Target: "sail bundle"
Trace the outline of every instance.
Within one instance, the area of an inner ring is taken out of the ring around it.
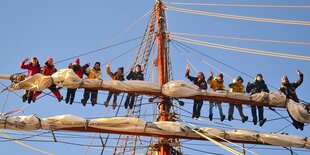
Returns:
[[[300,122],[306,123],[310,123],[310,116],[308,112],[301,103],[297,103],[292,100],[288,100],[284,94],[278,91],[268,93],[264,92],[251,95],[247,94],[237,93],[225,91],[214,91],[213,89],[201,90],[196,85],[180,80],[171,81],[160,87],[156,84],[149,82],[136,80],[126,81],[109,80],[80,78],[70,69],[63,69],[58,71],[51,76],[45,76],[41,74],[37,74],[22,81],[11,85],[11,90],[15,90],[22,89],[34,91],[41,91],[49,87],[53,84],[55,84],[60,87],[73,88],[89,88],[101,90],[108,90],[108,91],[136,93],[152,95],[156,96],[163,95],[175,98],[202,99],[212,101],[218,101],[230,103],[265,106],[287,108],[294,119]]]
[[[197,139],[204,140],[190,128],[181,124],[180,122],[163,121],[157,122],[144,122],[142,119],[130,117],[97,118],[88,120],[79,116],[69,115],[62,115],[46,118],[40,118],[34,114],[29,116],[0,117],[0,129],[23,130],[31,131],[32,130],[59,130],[82,131],[108,133],[117,133],[136,134],[144,136],[155,136],[153,135],[178,138],[193,139]],[[222,130],[214,128],[196,128],[195,130],[211,138],[220,140],[219,137],[233,142],[244,142],[258,144],[262,144],[278,146],[296,147],[310,149],[310,138],[291,135],[284,133],[260,133],[255,131],[241,130]]]

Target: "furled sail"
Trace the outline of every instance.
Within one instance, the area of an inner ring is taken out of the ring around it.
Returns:
[[[46,118],[40,118],[35,115],[28,116],[0,117],[0,129],[23,130],[40,130],[38,129],[47,130],[65,130],[76,131],[91,132],[114,133],[119,133],[132,134],[144,136],[155,136],[153,135],[177,138],[196,139],[203,140],[201,136],[192,131],[193,129],[183,125],[179,122],[162,121],[158,122],[145,122],[139,118],[127,117],[100,118],[88,120],[74,115],[63,115]],[[291,135],[284,133],[260,133],[255,131],[241,130],[222,130],[214,128],[196,128],[195,130],[211,138],[221,141],[221,138],[234,142],[241,142],[279,146],[296,147],[310,149],[310,138]]]
[[[83,79],[79,78],[71,69],[63,69],[58,71],[51,76],[44,76],[41,74],[37,74],[18,83],[13,83],[11,87],[12,90],[24,89],[34,91],[41,91],[48,87],[53,83],[60,87],[72,88],[76,88],[80,87],[85,88],[90,88],[104,90],[111,90],[121,92],[132,92],[136,93],[154,95],[156,96],[162,94],[170,97],[179,98],[187,98],[192,99],[197,98],[207,100],[212,100],[230,103],[254,105],[269,106],[276,107],[287,108],[288,110],[295,120],[305,123],[310,123],[310,116],[308,112],[301,103],[296,103],[291,100],[287,100],[285,95],[279,91],[268,93],[263,92],[251,95],[247,94],[237,93],[225,91],[214,91],[213,89],[201,90],[195,85],[191,83],[186,82],[182,80],[171,81],[160,87],[156,84],[144,81],[137,80],[123,81],[112,80],[92,79],[85,78]]]

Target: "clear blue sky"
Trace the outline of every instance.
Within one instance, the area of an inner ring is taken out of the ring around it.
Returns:
[[[41,1],[37,0],[21,1],[14,0],[8,1],[0,0],[0,52],[2,57],[0,74],[11,74],[24,71],[19,68],[20,62],[27,57],[38,56],[42,66],[48,57],[53,57],[55,62],[107,46],[115,36],[119,36],[115,43],[142,36],[146,28],[148,16],[142,20],[131,29],[119,35],[123,31],[152,8],[155,2],[154,0],[146,0],[123,1],[119,0],[107,1],[94,0],[92,1],[72,0]],[[204,34],[219,36],[225,36],[301,42],[310,42],[310,26],[265,23],[194,15],[168,11],[168,32],[178,32]],[[302,99],[309,102],[309,78],[310,73],[309,66],[309,61],[296,60],[247,54],[224,50],[186,44],[212,57],[253,76],[258,73],[262,73],[266,82],[276,88],[280,87],[280,79],[283,75],[287,75],[291,81],[297,80],[296,69],[301,69],[305,76],[304,82],[297,90],[298,96]],[[109,110],[106,114],[106,109],[103,105],[83,107],[81,104],[67,105],[63,102],[59,103],[53,97],[45,97],[28,106],[21,115],[37,114],[41,117],[47,117],[64,114],[73,114],[87,118],[104,116],[111,117],[115,115],[115,110]],[[300,8],[265,8],[198,6],[189,6],[169,5],[178,7],[220,13],[258,17],[297,20],[310,21],[310,9]],[[309,45],[301,45],[259,42],[195,37],[195,39],[228,45],[254,49],[309,56]],[[250,121],[243,124],[237,120],[229,122],[225,120],[221,125],[218,119],[211,123],[207,121],[194,121],[185,117],[181,117],[188,121],[200,123],[200,127],[205,126],[218,127],[222,129],[227,129],[223,124],[230,128],[242,128],[264,132],[275,132],[287,126],[289,123],[283,119],[267,122],[263,127],[255,126]],[[93,64],[98,61],[105,63],[139,44],[140,39],[132,42],[81,57],[81,64],[89,62]],[[55,143],[48,143],[25,141],[30,145],[55,154],[84,154],[86,147]],[[230,0],[217,1],[207,0],[195,2],[206,3],[289,5],[310,5],[308,0],[293,1],[287,0],[256,0],[250,1],[240,0],[228,1]],[[174,79],[186,80],[184,74],[186,63],[185,59],[171,45],[171,55],[173,66]],[[12,142],[0,142],[0,149],[2,153],[15,155],[22,154],[42,154]],[[184,142],[184,146],[200,150],[223,154],[229,154],[225,150],[212,146],[204,146],[212,143],[204,141],[193,141],[191,142]],[[20,98],[13,93],[9,93],[7,102],[4,111],[22,108],[28,103],[22,103]],[[254,80],[205,57],[200,57],[229,75],[235,77],[241,75],[246,82]],[[252,150],[260,154],[290,154],[284,149],[277,147],[255,146]],[[128,68],[136,51],[136,49],[112,62],[112,69],[122,66]],[[193,56],[183,51],[198,69],[207,75],[211,68]],[[310,135],[309,126],[305,127],[305,131],[300,131],[291,126],[280,131],[306,137]],[[83,144],[88,144],[92,138],[69,138],[63,137],[58,140]],[[268,120],[281,117],[266,108],[264,113]],[[152,105],[144,105],[142,109],[142,114],[151,114]],[[56,64],[57,69],[65,68],[74,59]],[[208,116],[208,102],[204,102],[202,116]],[[1,109],[5,103],[7,92],[0,94]],[[102,104],[106,97],[106,92],[100,92],[98,101]],[[100,149],[90,148],[87,154],[100,154]],[[198,154],[199,152],[183,148],[184,154]],[[244,112],[249,116],[249,120],[252,120],[249,107],[244,106]],[[193,107],[190,100],[183,109],[191,111]],[[68,133],[92,137],[94,133]],[[82,89],[76,95],[76,102],[82,98]],[[96,138],[91,144],[97,145],[101,144],[100,140]],[[114,146],[116,140],[109,140],[107,146]],[[287,111],[279,109],[280,115],[287,116]],[[224,76],[226,86],[232,81]],[[36,132],[23,132],[15,131],[16,133],[37,134]],[[151,116],[141,117],[147,121],[151,121]],[[125,112],[121,106],[120,116],[124,116]],[[218,118],[218,109],[214,109],[214,115]],[[17,138],[26,137],[10,134],[10,136]],[[309,152],[299,151],[298,154],[309,154]],[[235,111],[235,118],[239,119],[238,111]],[[224,111],[227,116],[227,104],[225,104]],[[56,137],[66,136],[56,132]],[[104,79],[110,79],[104,71]],[[51,139],[51,134],[47,134],[45,138]],[[22,95],[22,91],[17,91],[17,95]],[[1,80],[6,86],[9,82]],[[189,114],[183,112],[180,114],[190,116]],[[60,92],[65,95],[66,89]],[[119,135],[111,135],[113,139]],[[103,154],[112,154],[107,151]],[[108,134],[102,134],[103,138]],[[188,0],[184,2],[194,2]],[[194,70],[190,73],[195,74]],[[113,150],[113,147],[107,150]],[[41,139],[31,138],[35,140]]]

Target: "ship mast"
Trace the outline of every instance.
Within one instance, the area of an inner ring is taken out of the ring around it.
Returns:
[[[157,61],[158,73],[158,84],[161,88],[164,84],[168,82],[168,78],[167,51],[167,41],[165,27],[165,22],[163,5],[161,0],[156,0],[156,15],[157,33],[158,53]],[[159,102],[158,100],[159,107],[160,121],[167,121],[168,119],[169,111],[170,107],[169,100],[166,96],[159,96]],[[166,138],[161,137],[160,139],[159,137],[159,146],[158,155],[169,155],[171,151],[171,145],[170,147],[168,142],[167,144],[168,139]]]

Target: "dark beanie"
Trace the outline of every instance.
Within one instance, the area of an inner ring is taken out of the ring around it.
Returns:
[[[120,70],[121,70],[123,74],[124,72],[124,67],[121,67],[117,69]]]
[[[262,74],[259,73],[259,75],[258,73],[256,77],[260,77],[263,78]]]
[[[98,64],[100,67],[100,62],[96,62],[95,65]]]
[[[217,78],[218,77],[219,77],[223,78],[223,74],[222,73],[218,74]]]

